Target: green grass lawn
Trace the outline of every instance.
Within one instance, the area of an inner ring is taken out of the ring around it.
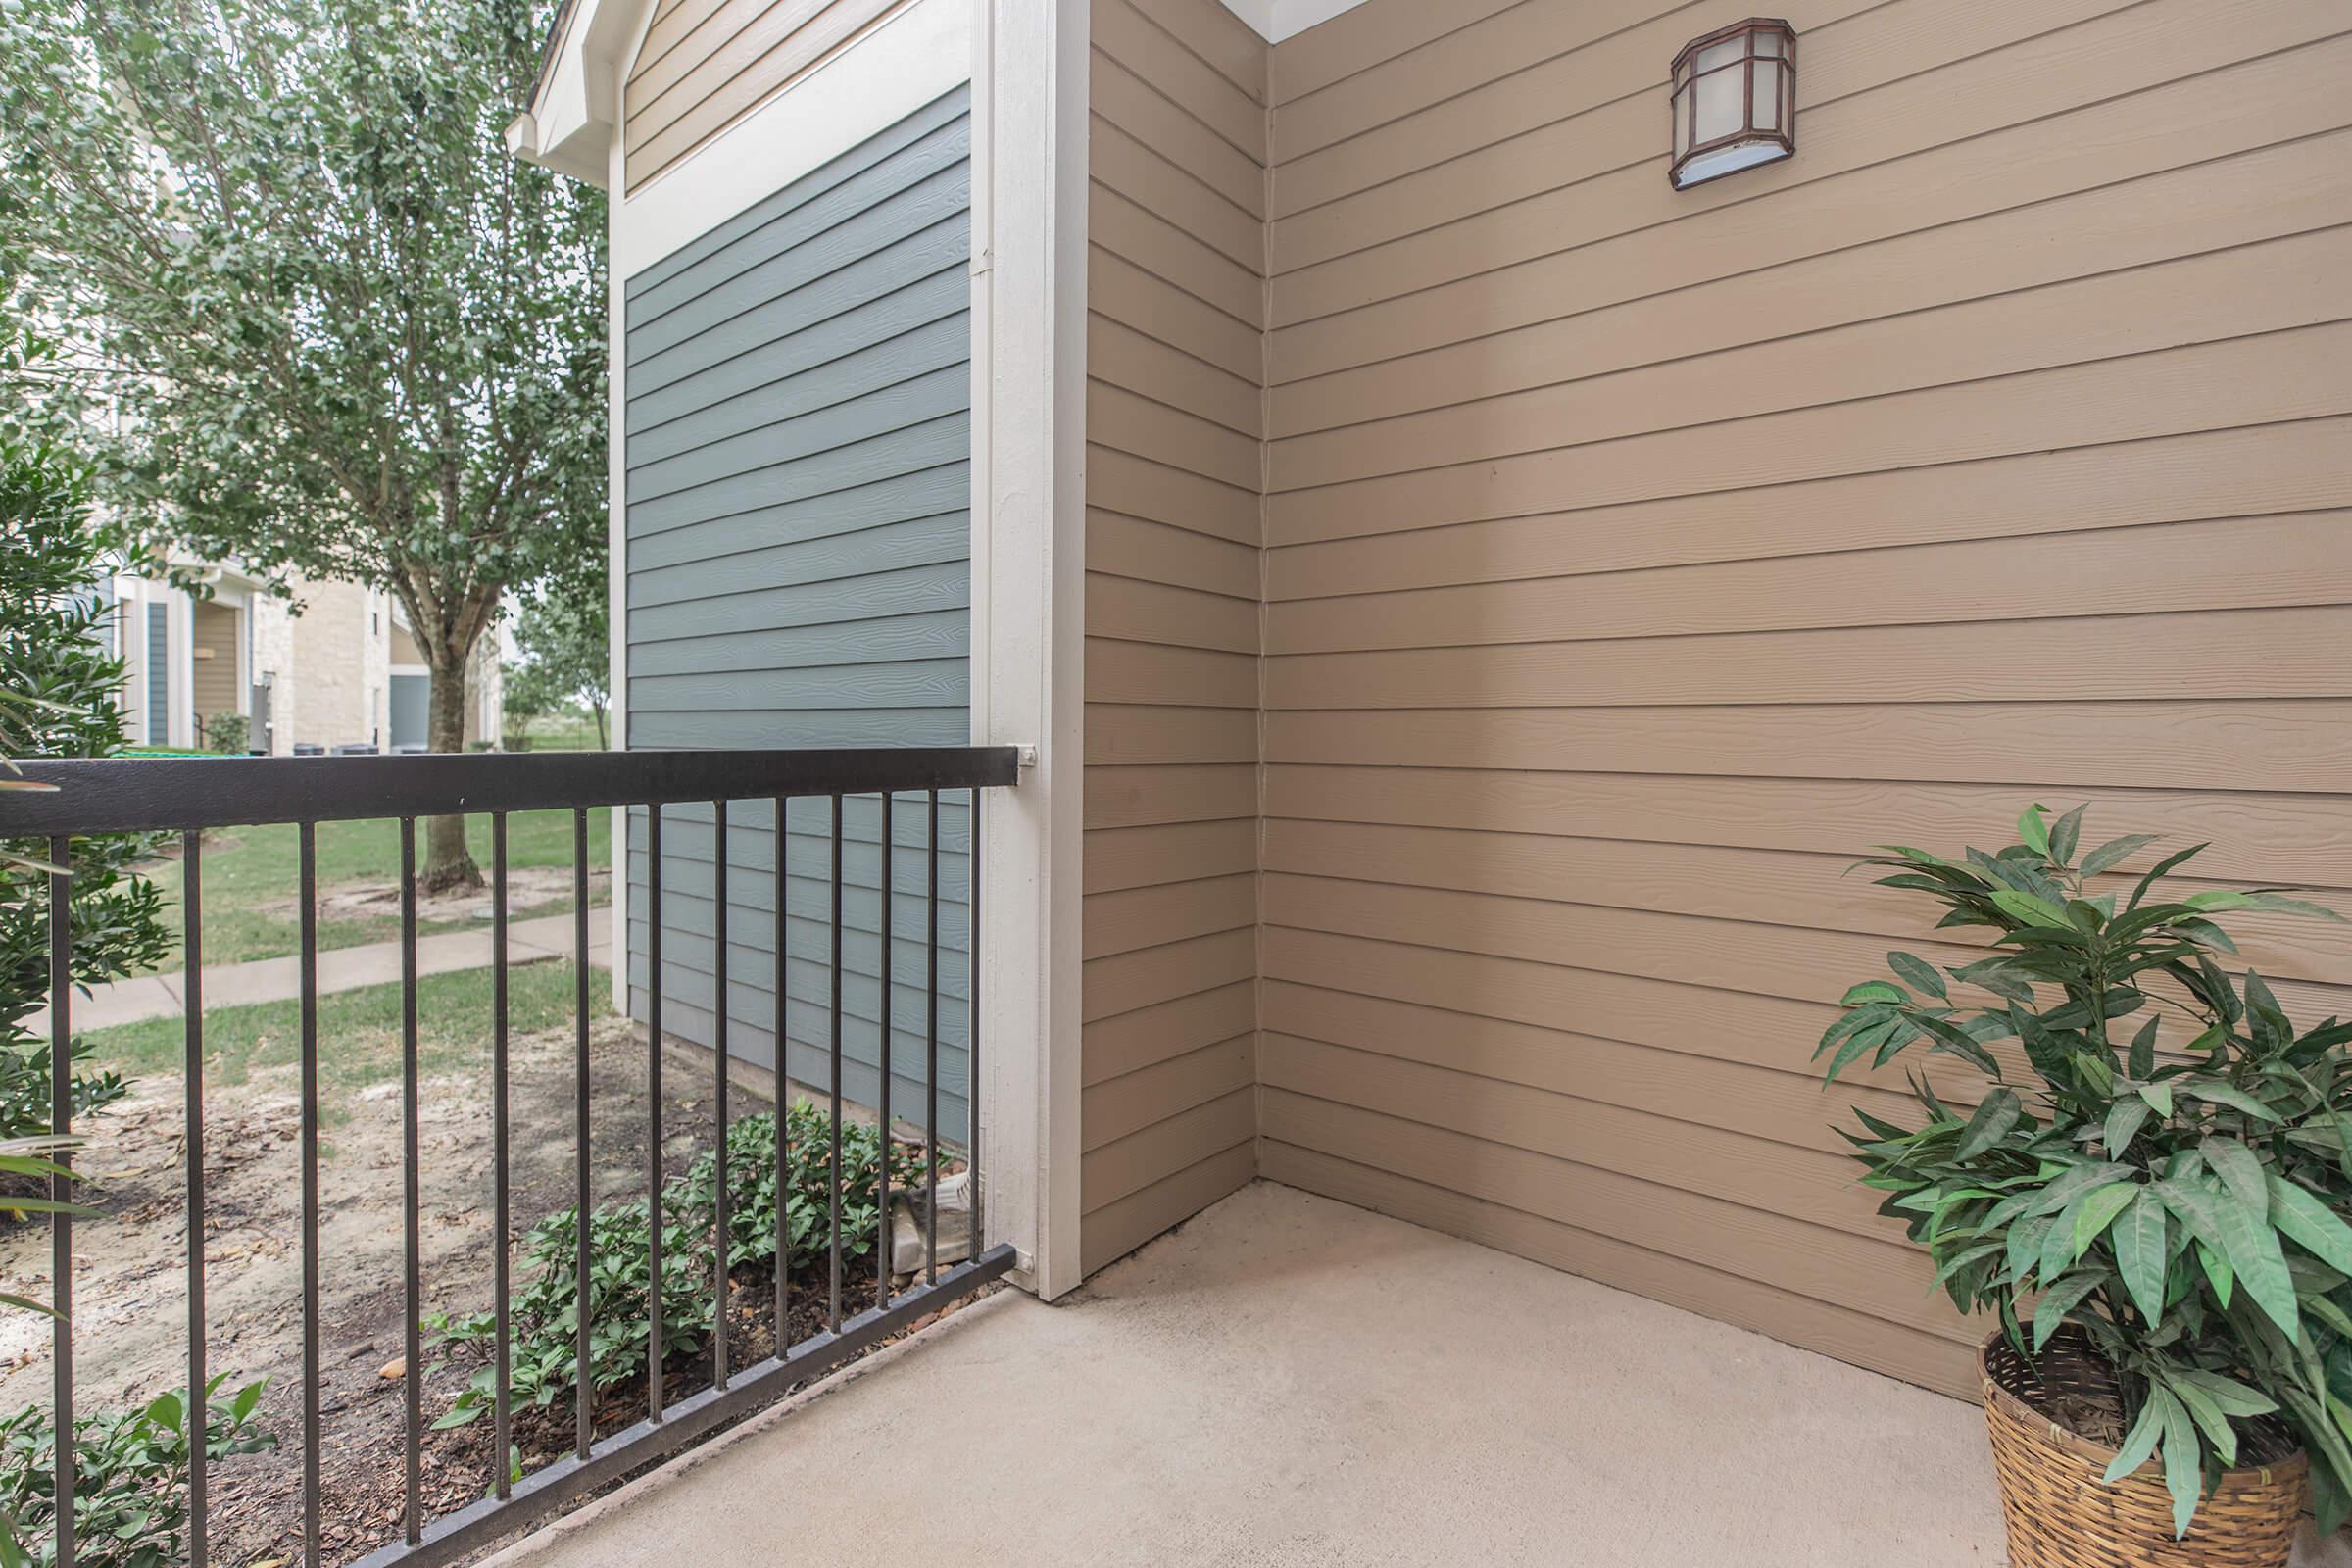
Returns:
[[[528,721],[524,731],[531,752],[602,750],[593,716],[582,710],[538,715]]]
[[[299,948],[298,882],[298,829],[290,823],[224,830],[209,837],[202,855],[204,962],[208,967],[294,954]],[[397,882],[399,871],[399,830],[396,821],[325,822],[317,829],[317,880],[322,894],[344,884]],[[571,813],[565,809],[514,813],[509,817],[509,864],[513,868],[569,866],[572,857]],[[320,921],[318,946],[330,950],[394,939],[400,934],[397,913]],[[164,891],[168,923],[177,937],[182,913],[182,864],[172,859],[155,863],[148,872]],[[590,869],[610,866],[610,811],[588,812]],[[490,831],[485,817],[467,818],[471,852],[487,870]],[[568,895],[510,908],[514,916],[556,914],[572,908]],[[477,927],[481,922],[470,920],[419,920],[419,934]],[[163,965],[168,970],[182,967],[177,950]],[[419,827],[418,858],[423,857],[423,831]]]
[[[397,1078],[401,1063],[402,989],[397,983],[323,995],[318,1002],[321,1091],[338,1099]],[[420,1066],[426,1074],[487,1060],[492,1029],[492,973],[485,969],[424,976],[417,982]],[[257,1070],[299,1061],[301,1015],[297,1000],[206,1010],[204,1038],[208,1082],[241,1085]],[[185,1024],[175,1016],[90,1031],[81,1037],[93,1051],[95,1067],[116,1069],[128,1078],[178,1074],[184,1064]],[[575,1016],[574,967],[565,960],[514,966],[509,972],[509,1026],[514,1035],[569,1024]],[[609,1013],[610,988],[599,971],[590,984],[591,1016]]]

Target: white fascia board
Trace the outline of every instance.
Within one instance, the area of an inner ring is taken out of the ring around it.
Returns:
[[[536,86],[529,107],[507,127],[508,146],[514,156],[599,187],[607,185],[610,150],[616,140],[623,71],[643,33],[652,0],[578,0],[562,16],[551,61]]]
[[[1226,8],[1250,25],[1270,43],[1279,43],[1362,4],[1367,0],[1221,0]]]

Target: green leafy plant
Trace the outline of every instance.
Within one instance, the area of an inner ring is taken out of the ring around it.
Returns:
[[[249,721],[243,713],[222,712],[211,715],[203,723],[203,738],[206,749],[215,753],[235,756],[245,755],[249,748]]]
[[[184,1561],[192,1417],[185,1391],[172,1391],[135,1410],[74,1421],[74,1560],[79,1568],[162,1568]],[[28,1407],[0,1423],[0,1568],[47,1568],[54,1563],[56,1430],[40,1407]],[[256,1414],[267,1381],[248,1384],[225,1398],[215,1398],[226,1378],[221,1375],[207,1383],[203,1439],[209,1462],[272,1449],[276,1443]]]
[[[105,645],[112,610],[90,591],[109,566],[108,545],[92,523],[86,474],[63,451],[35,437],[25,410],[0,409],[0,759],[99,758],[123,751],[122,663]],[[24,1025],[48,1001],[50,848],[40,841],[0,842],[0,1140],[50,1131],[50,1045]],[[75,984],[85,987],[152,967],[170,951],[159,891],[131,868],[151,847],[142,835],[110,835],[74,841],[70,906]],[[122,1097],[126,1089],[118,1075],[75,1075],[72,1100],[77,1117]],[[47,360],[47,346],[0,325],[0,372]],[[30,781],[0,773],[0,783],[24,788]],[[77,1040],[71,1051],[77,1061],[86,1052]]]
[[[0,1178],[39,1181],[54,1177],[73,1178],[72,1170],[48,1156],[67,1153],[79,1147],[80,1141],[73,1138],[41,1137],[0,1140]],[[87,1214],[86,1208],[54,1199],[21,1194],[0,1194],[0,1209],[20,1213]],[[51,1307],[21,1296],[0,1292],[0,1307],[10,1307],[56,1315]]]
[[[2310,1453],[2317,1513],[2330,1531],[2352,1510],[2352,1028],[2333,1019],[2298,1033],[2259,972],[2232,979],[2220,962],[2239,951],[2213,916],[2237,909],[2337,917],[2279,889],[2211,887],[2177,898],[2153,897],[2160,882],[2208,846],[2170,854],[2132,883],[2098,883],[2156,841],[2134,833],[2077,855],[2083,808],[2056,818],[2036,805],[2019,818],[2020,843],[1952,859],[1901,845],[1860,863],[1891,871],[1880,884],[1924,894],[1946,906],[1940,927],[1992,927],[1991,956],[1948,969],[1902,952],[1887,955],[1892,977],[1854,985],[1820,1044],[1829,1081],[1861,1060],[1883,1066],[1913,1046],[1961,1059],[1989,1081],[1976,1106],[1948,1106],[1920,1075],[1909,1081],[1926,1122],[1907,1128],[1856,1108],[1863,1130],[1845,1133],[1883,1205],[1933,1257],[1936,1283],[1963,1311],[1991,1311],[2020,1351],[2037,1355],[2067,1324],[2118,1374],[2128,1430],[2107,1480],[2119,1480],[2159,1454],[2181,1535],[2215,1477],[2235,1461],[2247,1422],[2282,1423]],[[2009,1040],[2025,1060],[2025,1075],[1991,1048]]]
[[[571,1395],[578,1377],[576,1261],[579,1210],[572,1207],[534,1224],[523,1245],[522,1275],[510,1305],[510,1397],[515,1407],[547,1407]],[[650,1329],[650,1218],[643,1200],[598,1207],[588,1214],[590,1379],[601,1393],[644,1374]],[[716,1258],[716,1151],[709,1151],[662,1188],[662,1294],[664,1357],[700,1353],[712,1327]],[[773,1270],[777,1230],[776,1117],[764,1111],[731,1121],[727,1141],[729,1194],[728,1269]],[[829,1255],[830,1121],[814,1104],[800,1101],[787,1113],[788,1146],[784,1187],[788,1270],[799,1271]],[[882,1139],[877,1128],[844,1121],[842,1229],[844,1256],[866,1256],[878,1244]],[[495,1311],[426,1319],[436,1344],[486,1347],[496,1339]],[[478,1369],[436,1426],[464,1426],[491,1410],[496,1396],[495,1365]],[[893,1187],[911,1190],[925,1178],[921,1151],[891,1145]]]

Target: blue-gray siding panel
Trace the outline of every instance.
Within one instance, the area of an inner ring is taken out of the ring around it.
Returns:
[[[969,118],[960,88],[668,257],[625,285],[625,412],[627,745],[656,748],[963,744],[969,737]],[[788,807],[786,1064],[794,1077],[821,1087],[829,1075],[830,802],[805,799]],[[666,1031],[709,1043],[716,1010],[714,834],[709,807],[674,807],[663,813],[663,1021]],[[729,805],[728,1012],[731,1048],[760,1065],[774,1064],[775,822],[768,801]],[[879,802],[848,803],[844,884],[843,1091],[872,1104],[885,1055],[881,983]],[[926,814],[922,797],[901,797],[896,816],[889,1052],[894,1113],[919,1122],[923,1103]],[[969,808],[957,798],[942,815],[942,1133],[960,1141],[966,1128]],[[642,1018],[647,1001],[646,819],[635,812],[628,837],[631,1009]]]
[[[798,508],[760,513],[747,525],[730,518],[642,538],[637,548],[642,604],[653,605],[720,593],[829,580],[830,576],[968,558],[968,519],[961,503],[968,492],[968,463],[957,464],[830,496]],[[798,536],[797,530],[818,512],[829,512],[819,531]],[[768,542],[739,547],[742,534],[755,531]],[[811,556],[827,558],[833,564],[810,564]]]
[[[865,411],[864,429],[848,420],[837,421],[828,433],[849,436],[837,445],[808,444],[795,461],[780,463],[723,482],[628,504],[632,534],[705,523],[870,485],[880,479],[969,460],[969,409],[929,417],[900,418],[912,411],[903,405]]]
[[[148,745],[169,745],[170,672],[168,630],[168,606],[163,603],[150,603],[147,613],[146,658],[148,681],[148,696],[145,727]]]
[[[767,199],[736,215],[636,274],[629,284],[632,302],[642,300],[648,312],[658,312],[696,295],[710,283],[681,276],[690,272],[710,281],[731,277],[743,268],[805,237],[806,225],[797,231],[784,227],[784,220],[820,196],[868,168],[927,138],[944,126],[960,125],[964,156],[968,156],[968,91],[958,88],[914,112]]]

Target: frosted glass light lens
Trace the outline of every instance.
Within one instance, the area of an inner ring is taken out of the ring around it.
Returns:
[[[1696,107],[1695,141],[1702,143],[1743,130],[1743,72],[1734,69],[1702,74],[1695,79]]]
[[[1732,64],[1743,58],[1747,52],[1747,38],[1743,35],[1726,39],[1700,50],[1690,63],[1690,69],[1693,74],[1703,74]]]

